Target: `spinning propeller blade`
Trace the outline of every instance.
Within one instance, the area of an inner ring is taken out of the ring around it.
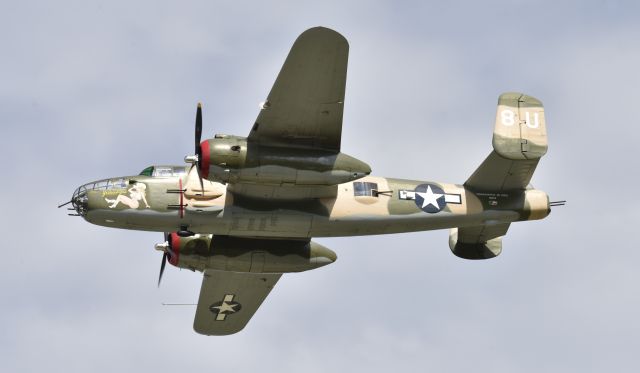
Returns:
[[[164,252],[163,254],[160,271],[159,274],[158,283],[158,287],[159,287],[161,282],[166,264],[167,260],[167,252]]]
[[[202,104],[198,102],[197,109],[195,125],[195,154],[200,155],[200,146],[202,130]]]
[[[202,125],[202,104],[198,102],[197,109],[195,125],[195,148],[196,160],[195,164],[203,195],[204,195],[204,186],[200,168],[200,161],[202,157],[202,153],[200,143],[201,145]]]
[[[170,250],[169,235],[169,234],[165,232],[163,233],[164,237],[164,242],[165,243],[156,245],[156,249],[158,250],[162,250],[163,254],[160,271],[159,274],[158,283],[158,287],[159,287],[162,279],[166,264],[168,257],[168,251]]]

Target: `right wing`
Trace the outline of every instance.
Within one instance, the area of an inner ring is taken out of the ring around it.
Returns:
[[[497,193],[512,190],[524,190],[528,185],[540,159],[547,152],[547,140],[543,104],[536,98],[519,93],[507,93],[500,95],[493,136],[493,151],[463,185],[473,191],[490,192]]]
[[[282,274],[242,273],[225,271],[205,270],[194,322],[194,329],[197,333],[207,335],[226,335],[236,333],[243,329],[246,325],[280,278]]]
[[[305,148],[340,151],[342,122],[349,46],[347,40],[337,32],[324,27],[316,27],[303,32],[294,43],[260,113],[249,135],[247,140],[268,146]]]

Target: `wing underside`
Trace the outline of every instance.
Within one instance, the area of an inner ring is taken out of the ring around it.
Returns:
[[[295,42],[263,106],[249,135],[248,140],[267,146],[307,148],[340,151],[340,145],[348,56],[348,43],[344,37],[335,31],[320,26],[303,32]]]
[[[282,275],[280,274],[242,273],[225,271],[205,270],[194,322],[194,330],[200,334],[209,335],[226,335],[236,333],[243,329],[268,295]]]

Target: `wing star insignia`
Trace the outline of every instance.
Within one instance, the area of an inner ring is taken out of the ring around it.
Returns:
[[[212,313],[216,316],[216,321],[224,321],[227,315],[233,314],[241,310],[242,307],[240,303],[232,301],[236,295],[232,294],[227,294],[222,301],[217,302],[212,304],[209,308]]]

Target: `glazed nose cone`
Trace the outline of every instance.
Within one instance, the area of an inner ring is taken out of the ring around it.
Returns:
[[[87,211],[88,203],[88,190],[84,184],[75,190],[71,199],[71,203],[77,214],[81,216],[85,216]]]

